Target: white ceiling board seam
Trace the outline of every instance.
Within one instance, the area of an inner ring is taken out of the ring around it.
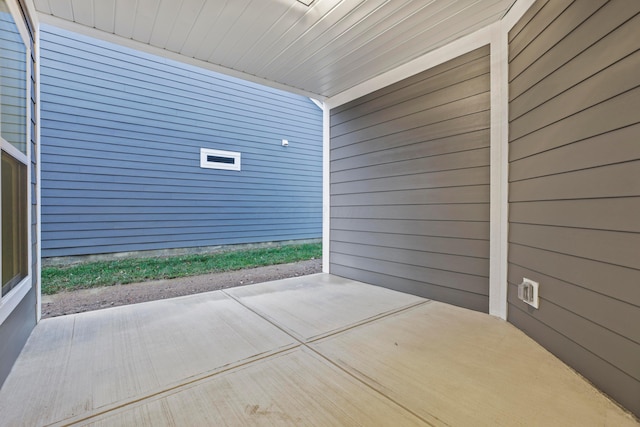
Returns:
[[[237,15],[233,13],[234,9],[242,2],[246,5],[248,0],[234,0],[232,1],[225,1],[223,6],[217,10],[213,7],[211,14],[214,18],[210,20],[210,27],[203,38],[199,41],[199,45],[192,57],[206,61],[210,61],[214,52],[222,39],[234,22],[238,19]],[[216,2],[208,2],[214,4]]]
[[[302,67],[305,67],[310,60],[320,57],[320,53],[334,46],[338,40],[344,39],[344,37],[348,37],[348,33],[362,24],[367,22],[368,19],[380,11],[390,3],[387,1],[384,3],[379,5],[351,27],[342,31],[335,37],[327,41],[323,41],[320,47],[310,52],[306,52],[304,59],[298,58],[295,64],[291,64],[287,71],[281,76],[285,77],[296,71]],[[411,1],[407,0],[403,6]],[[393,12],[389,12],[387,16],[391,14]],[[322,57],[327,57],[325,53]]]
[[[180,6],[180,8],[174,19],[172,23],[171,28],[167,33],[167,40],[163,43],[162,48],[169,50],[168,47],[172,37],[175,33],[176,29],[176,25],[178,24],[180,20],[179,18],[183,15],[185,8],[187,8],[186,1],[182,0]],[[198,18],[196,14],[192,22],[192,26],[191,24],[189,28],[193,28],[193,22]],[[198,9],[198,13],[201,9],[202,3]],[[179,48],[177,51],[179,52]]]
[[[133,13],[129,14],[123,12],[122,3],[117,1],[116,4],[115,15],[116,19],[115,28],[115,33],[120,34],[122,37],[129,38],[133,37],[136,18],[137,13],[139,5],[139,1],[136,1],[135,6]],[[95,0],[92,0],[92,8],[95,16]],[[95,23],[95,18],[91,21]],[[124,15],[125,19],[121,19]],[[93,24],[90,26],[94,26]]]
[[[391,70],[425,53],[417,51],[407,55],[407,60],[403,57],[389,61],[389,57],[393,58],[401,48],[402,44],[414,42],[417,46],[423,44],[425,35],[438,29],[444,24],[451,22],[449,26],[441,31],[446,34],[429,50],[436,49],[459,37],[460,32],[465,32],[464,26],[461,30],[455,30],[460,23],[465,21],[455,20],[456,16],[464,16],[466,21],[472,7],[481,2],[478,0],[470,5],[462,5],[455,13],[444,16],[439,16],[447,9],[442,9],[433,16],[438,16],[438,20],[433,20],[400,44],[395,41],[399,36],[395,35],[391,42],[379,47],[376,52],[369,54],[349,68],[352,82],[347,78],[341,80],[342,87],[335,85],[329,88],[327,82],[313,88],[317,91],[324,93],[331,90],[335,93],[328,93],[329,97],[348,89],[355,84],[353,80],[362,72],[358,70],[365,70],[372,67],[375,63],[387,61],[385,66],[381,73]],[[479,28],[497,20],[498,16],[493,13],[490,18],[486,18],[481,22],[471,26],[471,28]],[[296,81],[292,82],[301,86],[305,86],[306,81]],[[501,0],[495,0],[491,6],[495,6]],[[488,6],[482,12],[490,10]],[[427,40],[435,37],[431,36]]]
[[[341,61],[345,58],[350,58],[359,51],[372,43],[376,40],[398,28],[402,28],[402,25],[411,19],[416,17],[435,2],[431,1],[416,11],[411,12],[411,14],[403,17],[392,25],[386,28],[383,32],[377,33],[373,36],[353,47],[344,53],[338,58],[335,59],[329,63],[325,63],[318,71],[333,68],[337,63],[344,67]],[[295,82],[301,84],[309,81],[308,76],[304,76],[301,80]],[[441,7],[436,14],[441,12],[446,8],[443,6],[439,6]],[[319,78],[319,75],[315,75],[314,78]],[[397,35],[392,37],[397,37]]]
[[[460,35],[465,33],[465,29],[463,29],[449,34],[438,42],[433,48],[433,50],[443,47],[463,36]],[[481,29],[496,22],[501,13],[496,13],[485,18],[472,28],[475,30]],[[394,61],[387,70],[384,70],[381,74],[402,65],[402,63],[398,61]],[[344,88],[340,90],[339,86],[333,85],[333,89],[339,93],[349,89],[352,85],[345,84]],[[321,86],[316,88],[320,91],[331,90],[325,86]],[[407,62],[426,54],[424,53],[416,55]],[[361,68],[366,68],[366,66],[362,66]],[[455,28],[454,24],[451,28]],[[355,68],[354,72],[358,70]]]
[[[268,47],[258,54],[258,57],[253,61],[260,63],[263,57],[271,54],[275,49],[273,48],[277,46],[284,40],[286,40],[287,36],[296,28],[304,25],[304,21],[310,17],[313,19],[313,26],[322,18],[313,18],[314,14],[318,13],[318,16],[323,17],[334,9],[345,0],[330,0],[334,3],[327,1],[323,3],[314,2],[300,17],[290,24],[288,29],[280,34]],[[327,6],[325,12],[319,11],[320,6],[324,6],[329,4],[333,4],[331,6]],[[256,71],[259,72],[265,67],[261,66],[260,70]],[[303,4],[298,3],[301,7],[305,7]]]
[[[219,10],[215,15],[215,19],[211,19],[212,13],[212,7],[210,2],[204,1],[201,9],[198,13],[198,16],[189,30],[189,32],[180,48],[179,52],[184,55],[190,57],[195,57],[199,49],[200,41],[206,36],[208,36],[220,12]]]
[[[457,24],[452,22],[450,28],[454,29],[452,33],[448,34],[435,45],[433,50],[445,46],[456,39],[460,37],[460,33],[464,33],[465,29],[455,30]],[[348,89],[354,85],[346,79],[344,79],[342,88],[335,84],[330,87],[326,85],[317,86],[315,89],[321,92],[328,91],[332,89],[338,93]],[[475,26],[477,29],[482,28],[496,21],[500,14],[493,14],[490,16],[485,18]],[[402,65],[402,58],[391,62],[382,73]],[[367,62],[353,69],[353,73],[357,75],[359,69],[367,69],[367,63],[371,63],[376,60],[370,58]],[[395,49],[389,49],[381,55],[391,55]],[[439,24],[435,24],[427,30],[431,31],[436,29]],[[418,54],[413,54],[411,60],[422,55]],[[333,94],[329,94],[330,97]]]
[[[163,4],[170,4],[169,8],[165,7],[164,11],[162,11],[162,1],[155,18],[149,42],[151,44],[165,49],[169,41],[170,34],[174,31],[176,24],[184,6],[185,2],[183,0],[178,4],[176,0],[170,2],[166,2]]]
[[[38,17],[40,22],[84,35],[148,53],[205,69],[281,90],[311,98],[324,102],[326,96],[259,77],[254,75],[231,69],[225,67],[182,55],[178,53],[155,47],[148,44],[109,33],[93,28],[88,27],[46,14],[38,13]]]
[[[56,0],[53,4],[49,0],[49,4],[52,14],[62,16],[66,19],[73,19],[73,6],[70,0]]]
[[[233,28],[245,13],[247,9],[252,2],[250,1],[246,3],[241,13],[237,15],[233,23],[229,27],[224,34],[220,37],[218,43],[214,47],[210,55],[207,60],[208,62],[214,60],[218,50],[224,42],[228,37],[231,32],[232,32]]]
[[[191,26],[180,46],[177,52],[182,52],[184,48],[184,47],[192,33],[194,28],[195,28],[195,22],[194,20],[194,25]],[[197,16],[200,16],[203,12],[204,8],[206,4],[206,1],[203,1],[201,5],[197,14]],[[197,17],[196,20],[197,22]]]
[[[31,10],[39,10],[43,13],[51,14],[50,4],[49,4],[48,0],[27,0],[27,1],[31,7]]]
[[[245,57],[248,62],[253,56],[246,57],[246,53],[254,49],[260,52],[259,43],[253,38],[246,37],[246,28],[251,28],[255,33],[259,35],[260,42],[269,37],[269,31],[276,27],[273,24],[281,19],[286,12],[291,8],[289,4],[279,2],[275,3],[257,0],[257,4],[251,8],[243,19],[244,25],[234,27],[229,35],[230,39],[221,55],[219,54],[219,63],[223,63],[234,69],[243,70],[239,63],[241,57]]]
[[[307,28],[302,34],[298,35],[295,39],[282,49],[267,62],[265,64],[260,71],[267,69],[275,62],[291,49],[295,49],[298,43],[314,31],[317,27],[321,27],[324,21],[331,19],[331,14],[337,10],[345,2],[340,2],[317,21]],[[356,6],[352,8],[345,14],[339,17],[337,21],[325,28],[320,30],[320,34],[319,34],[313,38],[320,38],[344,20],[348,19],[351,14],[356,12],[365,2],[367,0],[361,0]]]
[[[144,41],[139,41],[142,43],[148,43],[151,39],[153,28],[157,19],[158,14],[160,9],[160,0],[155,1],[156,6],[153,13],[153,19],[139,20],[139,18],[144,18],[142,11],[140,9],[141,0],[136,0],[136,9],[134,13],[134,17],[131,35],[132,34],[131,38],[135,38],[139,39],[143,38],[137,32],[143,31],[143,24],[148,28],[144,28]],[[142,23],[139,21],[147,21]]]
[[[278,27],[289,13],[295,8],[293,4],[263,33],[268,34],[272,32],[273,29]],[[238,58],[231,66],[236,67],[238,63],[242,62],[246,56],[252,52],[258,44],[257,42],[251,49],[249,49]]]

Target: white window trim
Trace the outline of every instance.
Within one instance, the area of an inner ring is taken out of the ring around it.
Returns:
[[[32,286],[31,274],[30,274],[22,280],[22,281],[0,300],[0,325],[4,323],[4,322],[20,303],[28,293]]]
[[[241,171],[241,152],[236,152],[226,151],[213,149],[201,148],[200,153],[200,167],[203,168],[225,170]],[[234,163],[232,164],[212,162],[208,161],[208,156],[212,156],[232,158],[234,159]]]
[[[26,56],[25,55],[26,75],[26,91],[25,95],[26,99],[26,128],[25,132],[26,136],[26,154],[20,151],[7,141],[0,136],[0,148],[25,165],[27,169],[27,241],[28,247],[27,254],[28,258],[27,275],[23,280],[6,295],[0,298],[0,326],[4,322],[22,301],[28,293],[32,286],[33,282],[33,273],[32,268],[33,264],[32,253],[32,234],[31,230],[32,218],[31,190],[32,186],[31,165],[31,110],[30,106],[31,98],[31,56],[30,39],[28,31],[23,21],[22,13],[19,6],[15,0],[6,0],[7,5],[25,46]]]

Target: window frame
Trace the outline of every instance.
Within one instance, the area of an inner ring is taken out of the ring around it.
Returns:
[[[4,296],[0,296],[0,326],[4,322],[22,301],[31,289],[33,285],[33,260],[32,211],[33,207],[32,198],[32,152],[31,117],[31,70],[32,51],[31,46],[31,37],[25,22],[20,5],[14,0],[4,0],[21,37],[25,50],[25,75],[26,89],[24,94],[25,98],[25,127],[26,145],[24,154],[0,135],[0,150],[26,166],[27,178],[27,189],[25,197],[27,198],[27,275]],[[2,232],[0,227],[0,238]],[[0,209],[0,219],[2,213]],[[0,256],[2,249],[0,246]],[[0,263],[0,271],[2,266]]]

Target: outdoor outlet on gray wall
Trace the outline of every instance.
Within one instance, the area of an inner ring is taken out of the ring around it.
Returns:
[[[539,286],[538,282],[525,278],[523,278],[523,282],[518,286],[518,298],[528,304],[535,308],[539,308],[539,301],[538,290]]]

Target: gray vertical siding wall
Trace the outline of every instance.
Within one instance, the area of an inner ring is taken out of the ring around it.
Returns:
[[[31,139],[29,143],[29,149],[31,153],[31,163],[30,167],[31,179],[31,241],[32,263],[30,267],[32,286],[24,298],[0,326],[0,387],[1,387],[36,324],[37,314],[36,294],[37,290],[38,270],[37,225],[37,195],[36,190],[37,176],[36,172],[37,158],[37,139],[35,123],[37,119],[34,115],[36,111],[32,110],[32,120]],[[32,90],[32,103],[36,101],[35,94]],[[0,30],[7,31],[7,28],[0,28]]]
[[[42,233],[44,257],[319,238],[322,223],[322,111],[309,99],[128,49],[47,26],[42,26]],[[242,172],[199,168],[200,147],[241,152]],[[281,147],[281,139],[289,139],[289,147]]]
[[[640,415],[640,17],[640,1],[561,1],[537,1],[509,34],[510,154],[509,320],[636,414]],[[540,310],[533,310],[518,300],[516,286],[524,276],[540,282]]]
[[[335,109],[331,110],[331,273],[338,275],[431,298],[484,312],[488,312],[489,238],[489,142],[490,109],[489,48],[484,47]]]

